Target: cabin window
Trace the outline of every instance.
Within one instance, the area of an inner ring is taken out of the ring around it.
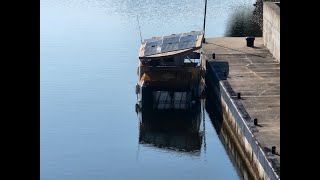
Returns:
[[[151,66],[159,66],[159,59],[152,59],[151,62]]]
[[[165,58],[164,57],[163,62],[168,63],[174,62],[174,58]]]

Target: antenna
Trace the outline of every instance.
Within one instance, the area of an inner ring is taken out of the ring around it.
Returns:
[[[142,38],[140,26],[138,17],[138,13],[137,16],[137,20],[139,29],[141,44],[142,42]]]

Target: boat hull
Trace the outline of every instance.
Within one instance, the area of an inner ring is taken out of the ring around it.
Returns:
[[[183,87],[177,88],[173,88],[169,86],[152,86],[152,83],[145,82],[141,85],[139,85],[137,94],[138,98],[139,109],[142,111],[162,111],[181,110],[179,111],[187,110],[191,110],[200,105],[200,101],[201,87],[197,86],[189,88]]]

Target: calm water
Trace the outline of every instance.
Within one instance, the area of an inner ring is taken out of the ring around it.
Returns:
[[[240,179],[237,171],[217,135],[207,114],[200,113],[196,118],[201,121],[199,134],[193,135],[171,131],[166,131],[159,133],[147,132],[141,129],[140,121],[141,115],[137,115],[135,111],[136,96],[134,87],[137,81],[138,52],[140,39],[136,18],[138,13],[143,38],[195,30],[202,30],[204,1],[184,0],[178,1],[162,0],[41,0],[41,25],[40,44],[41,48],[40,91],[41,108],[40,135],[40,176],[42,180],[125,179]],[[220,37],[226,35],[228,19],[237,9],[251,7],[255,0],[209,0],[207,10],[206,37]]]

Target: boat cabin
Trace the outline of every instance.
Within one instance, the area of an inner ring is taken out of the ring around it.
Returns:
[[[140,101],[149,102],[143,104],[148,104],[148,106],[157,107],[162,104],[164,109],[176,108],[185,109],[189,108],[191,103],[199,96],[199,87],[201,79],[201,72],[203,65],[200,51],[204,35],[202,31],[193,31],[188,33],[173,34],[168,36],[154,37],[149,39],[145,39],[141,44],[139,51],[138,82],[135,93],[140,94]],[[145,96],[149,97],[147,101]],[[177,104],[171,104],[173,103],[179,103]]]

